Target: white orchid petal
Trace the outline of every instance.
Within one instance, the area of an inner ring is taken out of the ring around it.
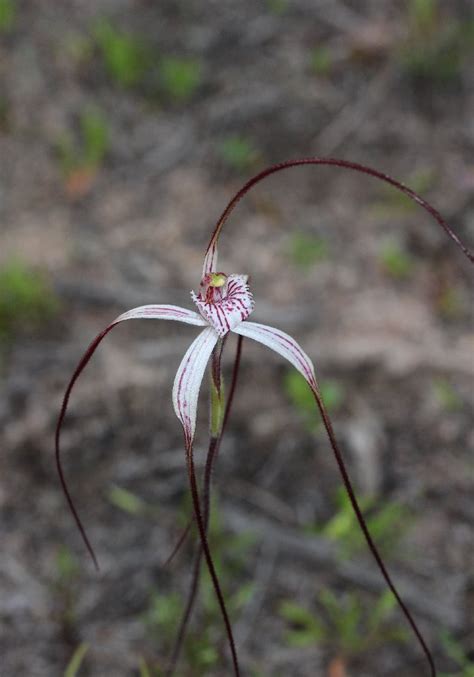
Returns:
[[[288,360],[302,375],[306,380],[312,389],[317,389],[313,364],[311,360],[294,339],[290,336],[281,330],[260,324],[246,321],[238,325],[233,331],[245,337],[251,338],[267,346]]]
[[[198,326],[204,326],[208,323],[197,313],[188,309],[173,305],[164,304],[158,305],[154,304],[141,306],[130,310],[120,315],[112,324],[116,324],[125,320],[134,319],[153,319],[174,320]]]
[[[212,352],[218,340],[218,335],[212,327],[208,327],[201,332],[188,349],[178,369],[173,386],[173,405],[177,416],[182,423],[187,441],[191,442],[194,436],[196,421],[198,398],[201,384],[206,367]]]

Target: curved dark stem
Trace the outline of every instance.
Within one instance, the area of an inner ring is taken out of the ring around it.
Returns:
[[[211,437],[207,454],[204,478],[202,499],[204,508],[204,517],[206,532],[208,528],[210,505],[210,491],[213,467],[218,454],[223,435],[229,418],[236,388],[241,360],[243,336],[238,335],[237,345],[230,387],[225,409],[221,431],[219,437]],[[190,587],[185,610],[182,617],[177,637],[165,677],[170,677],[174,674],[194,605],[196,600],[199,587],[199,581],[203,552],[202,544],[200,545],[195,557]],[[172,558],[182,544],[190,530],[192,524],[191,520],[181,538],[167,562]]]
[[[95,351],[101,342],[117,323],[113,323],[100,333],[91,343],[84,354],[76,368],[68,384],[63,400],[55,431],[55,456],[57,469],[61,485],[69,507],[84,543],[93,561],[95,568],[99,571],[99,565],[93,548],[90,542],[69,491],[62,466],[60,442],[60,437],[64,420],[67,410],[71,393],[76,382],[82,372],[89,362]]]
[[[199,582],[203,550],[200,544],[196,553],[192,571],[191,584],[188,594],[186,606],[184,610],[166,674],[166,677],[171,677],[174,673],[184,640],[187,627],[189,623],[199,588]],[[220,438],[211,437],[206,460],[202,497],[205,529],[208,531],[210,504],[210,490],[213,462],[220,442]],[[190,527],[192,522],[187,525]]]
[[[326,430],[332,449],[334,453],[343,482],[359,525],[363,533],[369,548],[388,586],[395,597],[400,607],[418,640],[426,657],[430,667],[431,677],[436,677],[436,669],[433,657],[422,634],[410,612],[401,597],[396,588],[377,548],[371,536],[355,495],[342,455],[337,442],[330,418],[325,408],[319,389],[311,387],[314,396]]]
[[[336,158],[312,157],[291,160],[268,167],[252,178],[242,187],[230,201],[217,222],[205,255],[212,255],[215,251],[219,234],[224,224],[237,204],[252,187],[267,177],[280,171],[294,167],[308,165],[319,165],[334,166],[366,174],[393,186],[406,195],[424,209],[434,218],[447,234],[463,252],[470,261],[474,263],[474,255],[460,239],[434,207],[410,188],[386,174],[365,165]]]
[[[185,438],[187,466],[195,517],[199,532],[201,544],[222,615],[230,647],[235,677],[240,677],[240,673],[237,655],[234,638],[223,595],[217,575],[210,550],[206,532],[206,525],[201,510],[199,495],[194,465],[192,441]]]

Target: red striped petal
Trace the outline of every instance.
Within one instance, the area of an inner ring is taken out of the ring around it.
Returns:
[[[173,392],[173,403],[176,414],[183,426],[187,442],[191,443],[195,433],[198,399],[199,393],[204,373],[211,354],[218,340],[218,335],[212,327],[207,327],[198,336],[188,349],[179,367],[174,381]]]
[[[202,317],[195,312],[178,306],[163,304],[158,305],[146,305],[135,308],[128,311],[119,316],[112,324],[116,324],[122,321],[132,319],[153,319],[174,320],[198,326],[205,326],[206,324]]]
[[[246,337],[251,338],[265,345],[284,357],[302,374],[312,389],[317,389],[314,371],[314,367],[312,361],[299,345],[292,337],[280,330],[261,324],[250,322],[243,322],[234,329],[234,332]]]

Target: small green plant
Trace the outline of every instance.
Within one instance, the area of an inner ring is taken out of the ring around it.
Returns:
[[[281,16],[288,12],[289,4],[289,0],[266,0],[267,10],[273,14]]]
[[[141,658],[139,661],[139,673],[140,677],[152,677],[152,674],[149,668],[145,659]]]
[[[448,20],[443,15],[441,5],[435,0],[411,0],[408,7],[407,19],[408,29],[408,37],[400,52],[400,63],[407,74],[415,78],[446,83],[458,77],[465,61],[472,50],[474,43],[474,20],[463,22],[455,20]]]
[[[458,287],[446,285],[442,289],[436,301],[437,310],[442,318],[446,320],[451,320],[456,319],[463,315],[466,304],[462,292]]]
[[[9,113],[10,113],[8,100],[0,94],[0,132],[8,131],[9,125]]]
[[[16,16],[16,5],[14,0],[0,0],[0,33],[7,33],[13,28]]]
[[[328,249],[327,242],[322,238],[302,232],[297,232],[291,236],[289,244],[289,254],[292,261],[296,266],[306,269],[319,261],[327,260],[328,254]]]
[[[123,488],[113,484],[108,491],[108,499],[111,504],[130,515],[137,516],[142,516],[151,511],[151,507],[145,501],[135,494]]]
[[[137,37],[118,29],[106,19],[101,19],[94,25],[93,35],[100,51],[106,69],[111,79],[119,86],[126,88],[140,84],[152,62],[152,58],[149,48]]]
[[[66,546],[62,546],[56,551],[55,566],[50,583],[55,603],[55,613],[57,621],[65,636],[75,636],[76,630],[78,583],[80,568],[76,559],[70,550]],[[74,656],[71,662],[72,666],[76,664]]]
[[[298,372],[288,371],[284,377],[284,389],[286,393],[293,405],[298,411],[304,420],[307,428],[313,432],[319,430],[321,424],[319,418],[314,415],[314,404],[311,393],[304,378]],[[320,382],[320,391],[327,410],[332,413],[338,411],[343,405],[345,397],[345,393],[343,385],[333,380],[325,380]]]
[[[164,95],[176,103],[184,103],[191,99],[201,84],[201,65],[198,60],[191,58],[167,56],[161,58],[159,62],[159,76],[160,88]]]
[[[79,573],[80,569],[77,560],[70,550],[66,546],[61,546],[56,553],[56,561],[57,583],[60,585],[68,586],[75,580]]]
[[[87,64],[92,60],[96,46],[94,39],[89,35],[71,31],[65,34],[62,43],[65,55],[69,56],[74,63],[79,64]]]
[[[217,147],[217,152],[220,159],[230,170],[241,173],[254,167],[258,164],[261,158],[261,154],[251,140],[243,136],[237,135],[231,135],[221,140]]]
[[[436,25],[438,12],[438,0],[411,0],[408,4],[408,13],[410,22],[421,30],[430,30]]]
[[[71,192],[76,193],[86,192],[95,175],[105,159],[109,146],[109,133],[106,120],[100,110],[94,107],[86,109],[80,116],[79,123],[79,132],[76,138],[69,132],[63,134],[57,141],[57,150],[61,167]]]
[[[474,661],[470,659],[462,645],[447,633],[443,633],[441,636],[441,641],[444,649],[448,657],[455,663],[456,671],[447,673],[440,673],[440,677],[474,677]]]
[[[31,268],[19,260],[13,259],[0,268],[0,344],[7,344],[13,339],[15,332],[38,327],[53,317],[59,309],[59,302],[50,285],[45,275]]]
[[[69,663],[64,673],[64,677],[77,677],[77,676],[82,665],[89,648],[87,644],[83,643],[77,647],[73,654]]]
[[[403,505],[395,501],[386,501],[382,507],[377,507],[375,499],[370,497],[361,497],[360,506],[364,510],[366,522],[379,548],[384,555],[389,555],[397,546],[400,540],[406,533],[411,523],[410,511]],[[339,490],[336,494],[336,502],[337,510],[333,517],[323,526],[309,528],[312,532],[316,532],[337,543],[340,552],[342,557],[348,558],[362,551],[365,546],[365,541],[362,535],[356,528],[356,522],[348,496],[344,491]]]
[[[436,399],[442,408],[446,411],[450,412],[459,411],[463,406],[463,400],[453,386],[447,379],[442,378],[438,378],[433,381],[433,391]]]
[[[311,54],[310,63],[312,72],[320,76],[325,76],[329,74],[331,70],[332,66],[332,58],[330,50],[326,47],[322,46],[314,49]]]
[[[335,657],[339,657],[347,661],[372,651],[387,640],[405,642],[407,638],[405,630],[394,623],[391,618],[396,602],[392,593],[388,591],[379,596],[374,605],[369,606],[357,593],[350,593],[338,597],[329,590],[325,589],[318,594],[316,607],[318,613],[303,605],[290,601],[282,602],[279,609],[280,616],[291,626],[285,635],[285,641],[291,647],[304,648],[315,645],[324,647]]]
[[[382,268],[390,277],[400,280],[408,278],[412,274],[414,266],[414,260],[399,243],[389,240],[384,243],[380,249],[379,254],[379,261]]]

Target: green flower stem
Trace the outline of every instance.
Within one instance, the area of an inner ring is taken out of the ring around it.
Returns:
[[[220,389],[217,388],[213,380],[211,378],[210,421],[210,434],[211,438],[218,439],[221,434],[225,410],[225,402],[224,389],[222,379]]]
[[[221,368],[221,359],[224,342],[223,340],[219,340],[212,354],[211,375],[210,412],[210,434],[211,438],[219,439],[222,433],[223,424],[225,412],[225,402],[224,385]]]

